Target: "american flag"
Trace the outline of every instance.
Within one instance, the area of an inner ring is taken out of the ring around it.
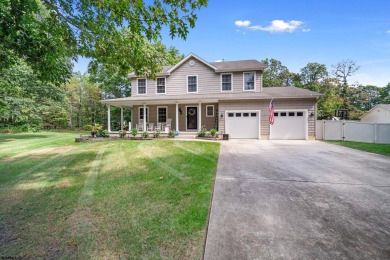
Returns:
[[[269,115],[269,124],[272,125],[274,124],[274,103],[273,99],[272,99],[269,104],[269,105],[268,109],[270,114]]]

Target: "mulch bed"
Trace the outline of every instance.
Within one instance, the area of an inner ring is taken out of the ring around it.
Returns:
[[[103,141],[122,140],[148,140],[159,139],[170,138],[172,137],[165,136],[161,136],[157,138],[147,137],[149,138],[139,137],[129,137],[129,136],[122,138],[118,136],[111,136],[106,138],[102,137],[83,136],[81,136],[75,138],[75,142],[99,142]]]

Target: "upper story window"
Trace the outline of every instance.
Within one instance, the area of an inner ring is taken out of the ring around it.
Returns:
[[[221,74],[221,90],[224,91],[232,91],[232,74]]]
[[[197,76],[188,76],[187,79],[187,92],[198,92],[197,86],[198,84],[197,80]]]
[[[248,91],[255,90],[255,73],[253,72],[244,72],[243,75],[243,89],[244,91]]]
[[[166,79],[164,78],[157,78],[157,82],[156,93],[158,94],[162,94],[166,93]]]
[[[146,79],[138,79],[137,83],[138,87],[138,94],[146,94]]]

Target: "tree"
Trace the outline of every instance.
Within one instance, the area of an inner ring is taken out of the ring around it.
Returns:
[[[370,85],[364,86],[361,85],[355,88],[349,88],[348,93],[348,97],[352,105],[357,109],[366,111],[371,109],[372,108],[376,105],[380,103],[380,96],[381,98],[380,89],[382,89],[375,86]]]
[[[292,86],[292,75],[289,71],[287,67],[283,65],[282,64],[281,62],[275,59],[270,59],[266,58],[268,59],[262,60],[262,62],[266,67],[264,71],[263,78],[263,86],[266,87]]]
[[[326,66],[326,65],[314,62],[310,63],[308,63],[305,67],[300,70],[300,74],[299,79],[301,87],[314,91],[318,92],[321,91],[321,85],[325,82],[328,77],[328,72]]]
[[[14,64],[7,68],[0,68],[0,128],[9,127],[22,127],[39,126],[46,120],[53,127],[63,126],[61,121],[64,117],[60,116],[66,113],[66,106],[64,100],[65,92],[62,86],[58,86],[45,82],[40,81],[31,68],[21,59],[15,58]],[[49,109],[52,105],[54,109]],[[49,116],[54,113],[56,115]],[[50,122],[49,118],[53,119]]]
[[[380,102],[378,103],[386,104],[390,104],[390,82],[389,82],[386,87],[381,88],[380,91]]]
[[[117,68],[119,74],[125,75],[131,71],[141,74],[154,75],[160,68],[154,66],[146,67],[154,62],[154,57],[149,55],[144,48],[148,41],[154,42],[161,38],[161,31],[164,26],[169,27],[170,37],[179,37],[185,39],[190,28],[194,28],[197,18],[196,11],[207,5],[207,0],[188,0],[154,1],[149,4],[137,0],[127,1],[90,1],[68,0],[3,0],[0,4],[0,23],[1,53],[0,66],[5,67],[12,63],[14,56],[25,59],[31,67],[42,79],[57,83],[63,82],[71,76],[69,67],[70,63],[63,63],[63,59],[70,58],[76,60],[79,55],[91,58],[102,64],[108,64]]]
[[[348,60],[343,60],[335,65],[332,66],[333,68],[332,74],[341,82],[340,88],[340,92],[341,96],[343,99],[344,108],[348,108],[348,106],[349,106],[347,93],[349,85],[348,84],[348,78],[353,75],[359,70],[360,66],[357,65],[355,61],[346,59]]]

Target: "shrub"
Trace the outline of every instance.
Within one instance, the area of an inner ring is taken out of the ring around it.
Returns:
[[[126,130],[120,130],[119,132],[120,138],[124,138],[126,135]]]
[[[158,130],[157,131],[153,133],[153,137],[155,138],[159,138],[161,132]]]
[[[108,131],[109,130],[99,130],[97,135],[98,137],[102,137],[106,138],[110,137],[110,135]]]
[[[210,130],[210,133],[212,137],[215,137],[217,133],[217,130],[213,128],[213,129]]]
[[[132,128],[131,131],[131,133],[133,136],[134,137],[138,134],[138,130],[136,128]]]
[[[93,128],[92,125],[84,125],[83,128],[83,130],[88,131],[92,131]]]
[[[143,139],[144,138],[148,138],[149,137],[149,133],[146,131],[145,130],[142,134]]]
[[[202,126],[200,131],[198,132],[197,136],[200,137],[205,137],[206,135],[207,130],[205,126]]]
[[[175,133],[173,130],[170,130],[168,134],[169,137],[172,138],[174,137]]]

